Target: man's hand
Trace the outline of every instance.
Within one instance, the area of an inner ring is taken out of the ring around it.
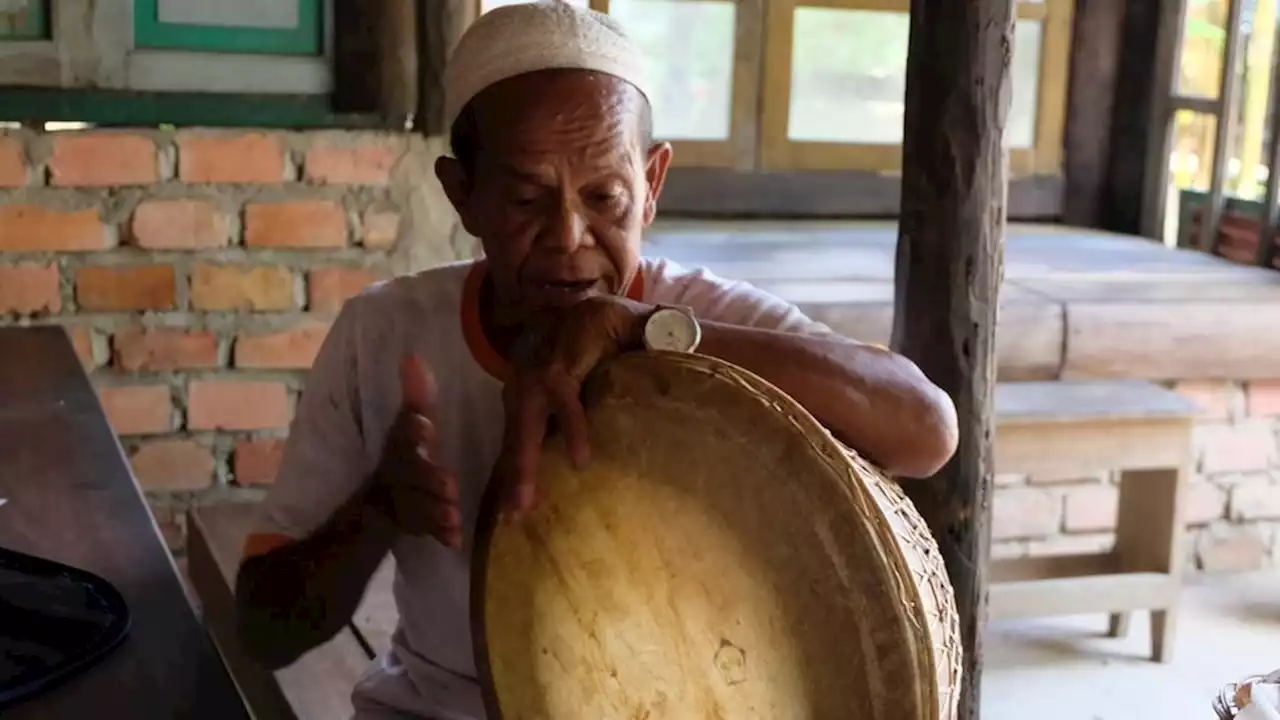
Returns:
[[[402,393],[401,408],[388,434],[380,463],[371,487],[371,500],[375,508],[391,520],[399,531],[414,536],[431,535],[450,548],[461,549],[461,520],[458,485],[455,477],[439,465],[434,418],[435,383],[433,378],[415,357],[402,358],[400,370]]]
[[[559,313],[556,317],[533,324],[530,353],[517,359],[515,376],[504,389],[505,423],[503,448],[495,469],[495,480],[505,484],[505,509],[517,515],[530,511],[536,503],[536,480],[540,453],[549,423],[553,417],[564,436],[575,466],[581,470],[589,460],[588,428],[580,397],[581,383],[600,361],[642,346],[643,324],[653,307],[615,296],[595,296],[587,299]]]

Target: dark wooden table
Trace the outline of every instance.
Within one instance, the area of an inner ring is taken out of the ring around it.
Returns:
[[[132,630],[122,645],[100,663],[53,690],[4,711],[5,720],[108,717],[236,720],[249,717],[236,689],[186,597],[176,571],[116,439],[64,332],[58,328],[0,328],[0,496],[9,501],[0,508],[0,545],[95,573],[113,584],[122,594],[132,614]]]

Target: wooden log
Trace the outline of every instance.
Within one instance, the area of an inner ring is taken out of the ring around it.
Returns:
[[[477,3],[470,0],[416,0],[416,13],[417,81],[415,129],[428,136],[447,134],[449,129],[444,126],[443,74],[448,55],[465,29],[474,18]]]
[[[1063,203],[1062,221],[1067,224],[1088,227],[1104,227],[1103,212],[1108,182],[1108,164],[1111,141],[1111,122],[1119,71],[1126,3],[1115,0],[1077,0],[1074,22],[1067,118],[1064,141],[1064,171],[1066,186]]]
[[[1002,139],[1009,105],[1014,0],[912,0],[905,94],[902,205],[897,253],[893,346],[915,362],[954,399],[959,416],[960,442],[956,455],[933,479],[905,485],[939,542],[956,595],[964,655],[959,719],[978,718],[982,655],[981,633],[985,614],[993,458],[991,445],[993,392],[995,383],[995,330],[1006,218],[1007,162]]]
[[[334,4],[334,81],[333,104],[336,112],[376,115],[390,129],[403,129],[419,104],[418,59],[418,36],[415,30],[418,3],[413,0],[342,0]]]

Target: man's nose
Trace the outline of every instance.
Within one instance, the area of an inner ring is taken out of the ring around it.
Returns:
[[[567,253],[571,253],[592,242],[588,232],[588,225],[580,209],[571,202],[562,202],[552,217],[548,221],[540,239],[544,249]]]

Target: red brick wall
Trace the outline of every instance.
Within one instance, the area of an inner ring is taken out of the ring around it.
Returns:
[[[413,207],[431,204],[415,197],[431,159],[420,140],[393,133],[111,130],[46,133],[13,130],[0,133],[0,324],[57,323],[67,327],[156,514],[175,550],[183,546],[182,509],[198,499],[256,495],[273,480],[281,444],[306,372],[343,300],[378,278],[416,268],[401,259],[396,240]],[[457,255],[447,243],[430,257],[447,259]]]

